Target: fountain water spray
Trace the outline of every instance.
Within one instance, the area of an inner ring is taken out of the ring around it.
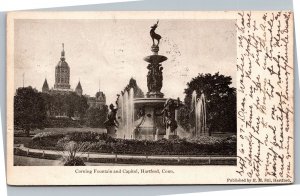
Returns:
[[[123,94],[121,94],[118,99],[118,116],[119,128],[122,127],[124,127],[124,98]],[[124,135],[122,130],[120,129],[118,129],[117,136],[122,138]]]
[[[128,138],[132,139],[134,127],[134,105],[133,101],[134,97],[134,91],[132,87],[128,92],[128,120],[127,118],[128,122],[128,131],[127,138],[130,139]]]
[[[195,122],[195,130],[194,135],[197,136],[206,135],[208,134],[207,130],[206,119],[206,102],[205,95],[202,93],[199,99],[197,96],[196,91],[193,91],[192,96],[192,111],[194,112],[195,118],[194,116]]]
[[[134,126],[134,105],[133,101],[134,97],[134,91],[132,87],[129,91],[126,91],[119,96],[118,103],[119,109],[118,114],[120,118],[118,133],[118,136],[119,138],[128,139],[132,138],[133,134]]]
[[[124,93],[124,126],[123,128],[124,132],[123,130],[124,134],[124,138],[127,138],[128,126],[128,118],[129,114],[128,109],[129,108],[128,105],[128,93],[126,90]]]

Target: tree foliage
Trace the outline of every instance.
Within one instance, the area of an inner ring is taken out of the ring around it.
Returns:
[[[75,116],[76,113],[82,120],[88,108],[87,100],[86,97],[78,95],[74,92],[64,94],[58,93],[51,94],[43,93],[43,97],[45,104],[45,106],[50,113],[51,115],[56,114],[64,114],[68,116],[70,118]]]
[[[102,128],[104,127],[104,123],[107,117],[108,112],[108,108],[106,104],[105,106],[101,107],[94,107],[96,108],[90,107],[87,111],[86,117],[87,115],[86,122],[87,120],[86,124],[91,127],[98,127]]]
[[[129,82],[125,88],[124,88],[123,92],[130,91],[131,88],[133,88],[134,96],[134,98],[142,98],[144,97],[144,93],[143,92],[137,84],[136,80],[133,78],[132,77],[129,81]]]
[[[14,97],[14,125],[17,129],[21,129],[25,131],[26,135],[29,136],[31,130],[44,128],[45,124],[46,116],[46,109],[44,101],[41,93],[29,86],[30,87],[22,88],[18,88]]]
[[[236,132],[236,89],[230,86],[232,83],[232,78],[229,76],[224,76],[218,72],[213,75],[209,74],[200,74],[196,77],[191,80],[187,85],[188,86],[185,90],[186,95],[184,101],[186,107],[181,108],[179,111],[179,122],[183,127],[187,129],[191,128],[189,122],[190,122],[192,98],[192,94],[195,90],[198,98],[199,98],[203,92],[206,98],[207,114],[207,125],[210,132]]]

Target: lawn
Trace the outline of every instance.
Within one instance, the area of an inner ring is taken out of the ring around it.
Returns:
[[[68,127],[64,128],[52,128],[38,129],[30,132],[30,135],[33,136],[38,133],[45,132],[63,133],[76,132],[91,132],[105,133],[106,131],[106,129],[102,128],[95,128],[87,127],[77,128]],[[15,130],[15,135],[20,136],[24,136],[24,131],[20,130]]]
[[[69,127],[65,128],[46,128],[42,130],[37,130],[33,132],[36,134],[42,132],[56,132],[61,133],[78,132],[93,132],[102,133],[106,133],[106,129],[102,128],[94,128],[88,127],[76,128]]]
[[[100,128],[93,128],[89,127],[77,128],[67,127],[69,128],[51,128],[39,129],[30,132],[30,137],[25,136],[23,131],[21,130],[15,130],[14,143],[15,144],[23,144],[28,147],[28,143],[30,143],[33,136],[39,133],[45,132],[58,133],[66,134],[72,132],[93,132],[102,133],[106,133],[106,129]]]
[[[15,136],[14,139],[14,144],[21,144],[28,145],[31,141],[32,137],[25,137],[23,136],[19,137]]]
[[[49,166],[49,165],[53,166],[57,166],[62,165],[60,160],[55,160],[41,159],[29,157],[21,156],[14,155],[14,166]]]

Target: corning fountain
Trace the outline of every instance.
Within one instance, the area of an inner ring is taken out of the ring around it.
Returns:
[[[144,58],[147,63],[149,63],[147,67],[148,71],[147,78],[147,83],[148,91],[145,98],[133,98],[133,89],[123,92],[119,97],[117,102],[118,108],[118,119],[120,122],[120,126],[117,133],[119,138],[130,139],[140,139],[157,140],[162,138],[173,139],[177,138],[176,130],[177,126],[176,117],[176,110],[182,105],[179,99],[166,99],[161,91],[163,83],[163,68],[161,63],[167,60],[167,57],[158,54],[159,50],[159,42],[162,37],[154,32],[158,26],[158,22],[151,27],[150,33],[153,43],[151,50],[153,54]],[[157,43],[154,43],[156,39]]]
[[[183,105],[179,99],[166,99],[161,91],[163,83],[163,68],[161,63],[167,60],[167,57],[158,54],[159,50],[159,44],[161,36],[155,33],[155,31],[158,26],[158,22],[151,27],[150,33],[153,43],[151,47],[153,54],[144,58],[148,65],[147,83],[148,91],[145,98],[138,98],[134,97],[134,89],[129,87],[136,86],[136,80],[130,80],[130,84],[118,97],[116,102],[117,108],[114,108],[113,104],[110,105],[110,110],[105,125],[109,136],[127,139],[141,139],[156,140],[164,138],[169,139],[174,139],[178,138],[177,131],[177,110]],[[194,130],[192,135],[198,137],[196,136],[210,135],[206,123],[207,118],[206,103],[206,99],[203,92],[200,93],[200,97],[198,97],[195,90],[192,94],[191,110],[190,117],[191,125]]]

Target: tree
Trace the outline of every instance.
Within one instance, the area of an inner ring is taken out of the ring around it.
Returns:
[[[142,98],[144,97],[144,93],[143,92],[137,84],[136,80],[133,78],[132,77],[129,81],[128,85],[124,88],[123,92],[130,91],[131,88],[133,88],[134,96],[134,98]]]
[[[88,108],[87,100],[84,96],[80,96],[75,93],[76,92],[71,92],[65,96],[65,100],[67,108],[67,114],[69,118],[70,118],[74,116],[76,111],[79,115],[81,119],[82,119],[85,114],[85,113]]]
[[[44,128],[45,124],[46,114],[46,110],[43,98],[41,94],[35,88],[34,90],[31,86],[23,88],[18,88],[14,97],[14,123],[15,127],[24,130],[27,136],[29,136],[31,130]]]
[[[51,111],[53,108],[53,96],[49,95],[51,94],[45,93],[41,93],[42,99],[43,97],[44,105],[46,110],[47,116],[50,115]]]
[[[106,104],[105,106],[99,107],[90,107],[87,111],[87,125],[91,127],[98,127],[102,128],[104,127],[104,123],[107,117],[108,112],[108,108]]]
[[[42,93],[42,94],[45,104],[46,110],[52,114],[61,114],[59,115],[65,114],[70,118],[75,116],[75,113],[79,115],[79,116],[81,120],[84,116],[88,108],[87,98],[83,96],[78,95],[74,92],[69,92],[71,93],[60,94],[62,93],[52,93],[54,94]]]
[[[232,78],[229,76],[224,76],[218,72],[213,75],[209,74],[200,74],[196,77],[191,80],[187,85],[188,86],[185,90],[186,95],[184,101],[186,107],[181,108],[179,111],[179,122],[184,128],[188,129],[190,128],[189,121],[189,115],[191,110],[192,94],[195,90],[198,98],[199,98],[203,92],[206,98],[207,114],[207,125],[210,132],[236,132],[237,125],[236,124],[236,89],[233,87],[229,87],[232,83]]]

